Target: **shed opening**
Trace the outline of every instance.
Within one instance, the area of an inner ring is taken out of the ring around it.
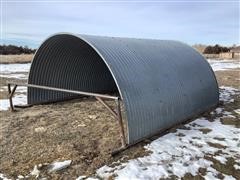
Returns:
[[[119,94],[116,84],[112,75],[106,64],[100,56],[88,43],[77,37],[65,34],[63,35],[56,35],[46,40],[37,51],[31,66],[28,82],[30,84],[34,84],[46,86],[74,90],[86,91],[95,93],[112,94],[112,93]],[[28,92],[28,104],[60,101],[75,97],[77,96],[69,93],[33,88],[29,87]]]
[[[27,100],[29,105],[49,103],[63,101],[70,99],[78,98],[85,95],[95,97],[100,103],[106,107],[118,122],[119,126],[122,148],[125,148],[127,142],[123,122],[121,108],[121,102],[120,94],[113,76],[104,60],[92,46],[85,41],[75,36],[66,34],[62,34],[60,35],[52,36],[44,42],[37,51],[32,62],[32,63],[27,84],[9,84],[10,105],[14,111],[12,97],[17,87],[22,85],[28,87]],[[104,99],[115,100],[116,106],[111,107]],[[14,85],[13,89],[10,85]],[[118,153],[117,149],[116,153]]]

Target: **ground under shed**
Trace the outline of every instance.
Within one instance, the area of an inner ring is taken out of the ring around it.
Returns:
[[[92,173],[96,169],[113,160],[111,152],[121,146],[120,136],[118,130],[118,123],[106,109],[97,101],[90,98],[82,100],[73,100],[68,102],[51,105],[39,105],[26,109],[22,109],[14,113],[2,112],[1,117],[8,117],[6,118],[1,118],[1,137],[0,141],[1,147],[0,151],[1,157],[1,172],[8,172],[8,175],[16,178],[19,174],[26,176],[33,168],[33,164],[37,165],[45,163],[50,163],[57,160],[64,160],[68,159],[73,160],[70,169],[63,173],[48,175],[52,178],[62,176],[76,178],[78,174],[83,174],[87,175]],[[145,154],[142,148],[138,149],[132,148],[130,157],[134,157],[140,153]]]

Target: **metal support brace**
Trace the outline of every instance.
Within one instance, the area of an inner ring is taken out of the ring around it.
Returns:
[[[29,84],[12,83],[8,83],[9,100],[10,104],[11,111],[15,111],[12,99],[16,90],[17,87],[19,86],[23,86],[35,88],[50,90],[58,91],[62,92],[66,92],[76,94],[84,95],[88,96],[92,96],[96,98],[100,103],[104,105],[108,110],[114,117],[118,121],[120,129],[120,133],[121,143],[122,144],[121,148],[113,152],[112,155],[116,154],[126,149],[127,148],[127,144],[125,135],[123,122],[122,118],[121,109],[120,99],[119,97],[101,94],[87,92],[79,91],[64,89],[57,88],[44,86]],[[116,104],[116,111],[115,111],[102,99],[108,99],[115,100]],[[13,89],[11,89],[11,85],[14,85]],[[32,105],[26,105],[28,106],[23,106],[25,107],[29,107]]]
[[[13,89],[11,89],[11,85],[9,83],[8,85],[9,99],[10,107],[12,112],[16,111],[15,110],[13,104],[13,100],[12,99],[16,90],[17,86],[18,85],[14,85]]]
[[[125,148],[127,143],[126,142],[125,134],[124,131],[124,127],[122,118],[121,109],[120,99],[119,98],[116,100],[117,106],[117,110],[118,120],[120,128],[121,140],[122,144],[122,148]]]
[[[122,147],[121,148],[126,146],[127,143],[126,142],[123,123],[121,112],[120,100],[119,97],[116,101],[116,109],[117,113],[102,99],[99,97],[95,97],[96,99],[106,107],[117,120],[119,124],[120,130],[120,135]]]
[[[118,115],[116,113],[104,100],[99,97],[95,97],[100,103],[104,105],[115,118],[118,119]]]

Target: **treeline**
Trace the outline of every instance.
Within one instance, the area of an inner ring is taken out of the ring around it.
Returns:
[[[206,54],[218,54],[224,52],[230,52],[230,48],[221,46],[217,44],[214,46],[208,46],[204,49],[203,53]]]
[[[30,54],[35,53],[36,49],[32,49],[27,47],[28,46],[21,47],[23,46],[7,45],[0,45],[0,54],[3,55],[7,55],[12,54],[10,55],[25,54]]]

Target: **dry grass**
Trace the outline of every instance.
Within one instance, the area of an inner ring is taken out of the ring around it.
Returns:
[[[219,86],[229,86],[239,89],[240,87],[240,70],[239,68],[237,69],[223,71],[219,71],[215,72],[215,73]]]
[[[86,99],[82,99],[48,105],[40,105],[25,109],[20,109],[19,111],[12,113],[5,111],[0,112],[0,171],[15,179],[20,174],[26,176],[32,170],[34,165],[49,163],[59,160],[65,160],[70,159],[73,161],[70,167],[61,172],[53,173],[43,172],[42,177],[47,177],[50,179],[72,179],[76,178],[80,175],[89,175],[94,174],[95,170],[106,164],[119,160],[123,157],[130,159],[148,154],[143,147],[143,142],[119,155],[121,156],[112,157],[111,152],[121,146],[120,142],[119,127],[117,122],[107,110],[98,102],[90,98]],[[108,101],[109,104],[113,105],[113,101]]]
[[[29,63],[31,62],[33,58],[33,54],[22,54],[18,55],[0,55],[0,63],[2,64],[6,64],[21,63]]]

